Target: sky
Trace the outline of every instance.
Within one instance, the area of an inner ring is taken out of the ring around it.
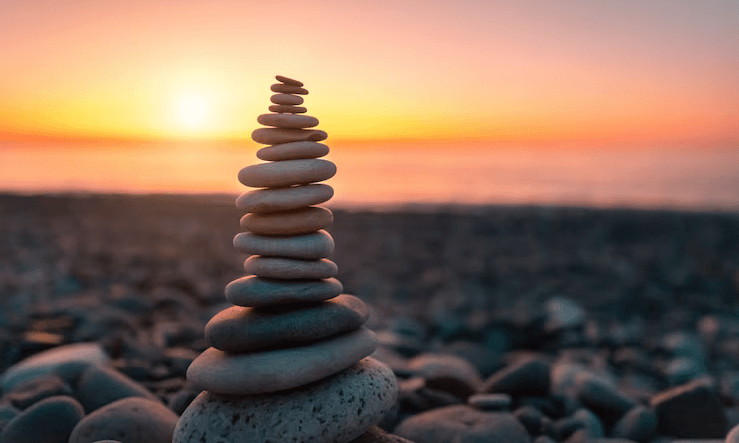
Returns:
[[[739,3],[735,0],[539,0],[501,1],[495,0],[227,1],[0,0],[0,142],[75,141],[248,140],[258,115],[266,112],[275,74],[300,79],[311,92],[305,99],[310,115],[317,116],[331,140],[367,145],[380,141],[423,142],[479,142],[522,146],[739,148]]]

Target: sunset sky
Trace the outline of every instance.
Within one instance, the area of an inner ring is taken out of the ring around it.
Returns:
[[[333,140],[366,143],[382,140],[409,141],[450,140],[558,146],[660,146],[737,147],[739,137],[739,4],[736,0],[631,0],[499,1],[492,0],[316,1],[216,1],[2,0],[0,12],[0,142],[47,140],[246,140],[257,126],[256,116],[267,111],[275,73],[298,78],[311,92],[305,104]]]

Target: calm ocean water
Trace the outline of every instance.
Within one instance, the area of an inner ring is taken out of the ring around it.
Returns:
[[[566,205],[610,207],[669,208],[739,211],[739,150],[660,149],[608,150],[585,149],[543,150],[478,148],[452,149],[392,146],[332,146],[328,158],[338,165],[338,174],[328,182],[337,190],[332,204],[349,206],[402,205],[409,203],[454,204],[484,204],[488,203]],[[0,145],[0,190],[29,193],[71,191],[153,193],[240,193],[245,189],[236,179],[237,172],[244,166],[257,162],[255,146],[240,148],[202,143],[178,143],[140,146],[122,145],[79,146],[73,145],[10,145]]]

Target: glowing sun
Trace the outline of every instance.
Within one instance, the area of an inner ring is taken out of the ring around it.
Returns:
[[[178,113],[181,123],[188,127],[193,128],[198,127],[203,121],[206,116],[208,108],[205,98],[201,95],[197,94],[188,94],[183,96],[178,105]]]

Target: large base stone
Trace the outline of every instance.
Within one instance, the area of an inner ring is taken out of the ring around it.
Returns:
[[[287,442],[291,441],[328,443],[333,442],[347,443],[358,437],[387,413],[395,403],[397,392],[395,376],[387,366],[367,356],[349,368],[321,381],[287,391],[251,396],[225,396],[204,391],[194,400],[181,416],[174,433],[173,443]]]

